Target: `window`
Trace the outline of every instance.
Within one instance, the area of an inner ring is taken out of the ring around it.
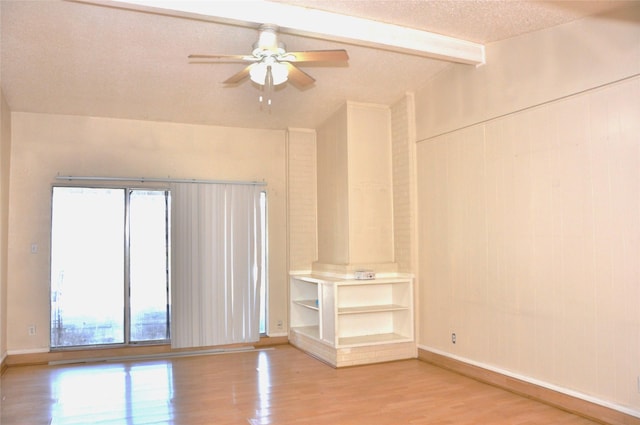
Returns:
[[[52,197],[51,298],[51,347],[56,348],[149,342],[169,342],[171,328],[170,285],[171,243],[170,232],[171,198],[169,190],[151,190],[116,188],[54,187]],[[267,300],[267,234],[259,239],[260,250],[259,271],[259,334],[266,334]],[[264,191],[259,194],[258,226],[266,232],[267,220],[267,199]]]
[[[168,340],[170,327],[169,276],[169,227],[170,191],[115,188],[54,187],[52,199],[51,294],[51,344],[52,348],[110,344],[124,344]]]

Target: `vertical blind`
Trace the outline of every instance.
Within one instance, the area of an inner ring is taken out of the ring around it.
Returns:
[[[263,267],[261,251],[265,232],[260,219],[260,196],[262,188],[256,185],[172,183],[172,247],[171,251],[172,311],[171,339],[173,348],[197,347],[259,341],[260,284]]]

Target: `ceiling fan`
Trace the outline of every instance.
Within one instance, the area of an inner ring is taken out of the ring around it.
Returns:
[[[289,80],[301,89],[314,83],[315,79],[292,63],[329,62],[345,62],[349,59],[346,50],[318,50],[298,52],[287,52],[284,44],[278,41],[277,33],[278,27],[272,24],[262,24],[259,29],[259,39],[253,46],[253,50],[250,55],[200,54],[194,54],[187,56],[194,63],[211,63],[216,61],[251,62],[248,66],[223,82],[227,84],[237,84],[248,76],[254,82],[262,86],[268,91]]]

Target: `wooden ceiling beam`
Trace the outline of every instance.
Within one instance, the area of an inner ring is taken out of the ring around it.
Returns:
[[[255,27],[265,23],[278,25],[281,32],[375,48],[441,60],[478,66],[485,63],[485,45],[434,33],[371,20],[314,9],[267,1],[205,1],[145,0],[113,1],[91,0],[70,0],[78,2],[142,11],[152,13]]]

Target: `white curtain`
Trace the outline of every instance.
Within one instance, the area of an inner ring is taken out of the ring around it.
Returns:
[[[196,347],[259,341],[260,282],[263,268],[261,248],[264,235],[260,218],[260,195],[262,188],[256,185],[175,183],[171,187],[172,208],[171,289],[172,310],[171,333],[172,346],[176,348]]]

